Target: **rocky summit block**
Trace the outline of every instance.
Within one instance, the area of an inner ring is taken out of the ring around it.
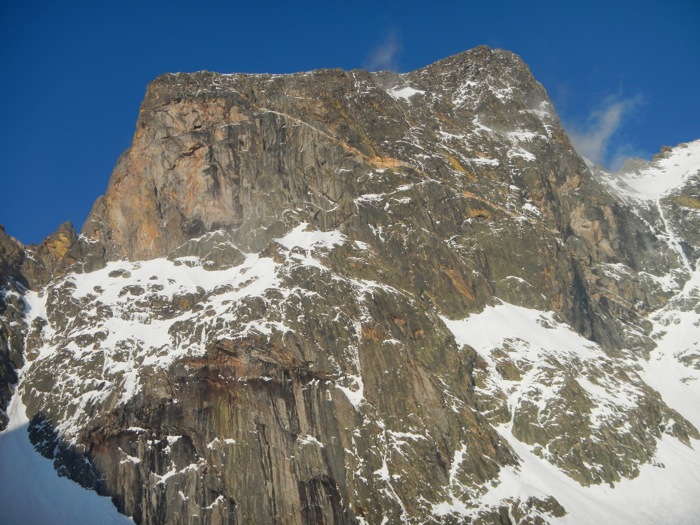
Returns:
[[[132,145],[118,161],[105,195],[98,199],[79,236],[66,225],[39,247],[17,247],[0,232],[3,398],[6,404],[22,358],[27,361],[18,387],[32,422],[32,438],[66,476],[113,498],[119,510],[143,524],[344,523],[547,523],[579,509],[568,488],[615,483],[638,476],[654,459],[662,441],[696,447],[698,418],[675,403],[677,392],[697,397],[698,349],[689,342],[678,356],[669,347],[679,315],[698,311],[696,183],[700,148],[680,149],[620,179],[586,163],[574,150],[542,86],[513,53],[480,47],[409,73],[325,70],[289,75],[167,74],[149,83]],[[670,165],[683,166],[676,185],[653,197],[632,192],[636,180],[651,180]],[[650,356],[668,358],[682,370],[666,384],[656,381]],[[556,483],[526,478],[534,463],[561,474]]]

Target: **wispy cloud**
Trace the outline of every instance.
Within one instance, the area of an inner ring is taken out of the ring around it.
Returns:
[[[371,52],[363,64],[365,68],[371,71],[389,70],[394,71],[398,71],[398,56],[402,50],[402,44],[398,33],[395,29],[391,29],[387,34],[382,43]]]
[[[575,148],[580,155],[597,164],[605,166],[616,171],[621,166],[625,159],[631,156],[635,151],[632,145],[618,139],[619,133],[628,119],[640,105],[643,101],[641,95],[629,98],[611,97],[606,98],[600,106],[591,113],[583,124],[568,123],[567,130]]]

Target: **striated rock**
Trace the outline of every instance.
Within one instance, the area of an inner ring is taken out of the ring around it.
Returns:
[[[545,93],[522,62],[511,53],[478,48],[403,76],[334,70],[286,76],[223,75],[208,73],[165,75],[150,84],[140,112],[133,146],[120,158],[106,195],[97,201],[82,233],[105,246],[107,258],[145,259],[165,256],[189,240],[218,229],[243,251],[257,251],[301,221],[323,230],[338,227],[352,238],[371,244],[390,267],[398,260],[397,280],[409,279],[413,294],[431,290],[434,296],[451,303],[439,305],[454,317],[482,308],[495,295],[518,304],[551,305],[585,335],[617,347],[624,343],[606,322],[610,308],[631,310],[608,293],[604,304],[589,299],[601,292],[580,289],[597,281],[589,267],[592,259],[604,264],[621,256],[624,264],[656,274],[668,265],[679,265],[675,252],[661,253],[655,246],[659,241],[636,216],[626,213],[601,189],[570,144]],[[543,243],[541,235],[559,231]],[[522,260],[516,262],[508,254],[516,252]],[[457,298],[446,290],[459,289]],[[451,235],[453,247],[443,243]]]
[[[520,446],[579,485],[611,484],[636,476],[653,461],[662,439],[691,448],[699,438],[695,420],[657,390],[649,358],[655,354],[682,364],[684,385],[700,379],[698,349],[676,332],[678,315],[698,313],[696,190],[696,145],[689,146],[686,169],[677,182],[652,197],[639,194],[638,179],[649,180],[678,162],[679,148],[648,164],[631,165],[617,178],[587,163],[575,153],[545,92],[515,54],[480,47],[404,75],[332,70],[282,76],[200,73],[163,75],[149,84],[131,147],[118,161],[105,195],[98,199],[79,236],[66,224],[39,246],[25,249],[0,236],[2,271],[36,289],[23,297],[33,306],[24,311],[19,287],[13,313],[0,313],[22,338],[9,346],[27,360],[21,386],[34,441],[63,474],[111,498],[138,523],[548,523],[569,512],[553,486],[520,493],[504,482],[533,458],[516,452]],[[669,348],[675,340],[684,341],[680,354]]]

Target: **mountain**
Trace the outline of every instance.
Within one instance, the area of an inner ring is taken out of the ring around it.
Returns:
[[[325,70],[289,75],[166,74],[149,83],[131,147],[119,158],[105,194],[97,200],[79,236],[67,223],[40,245],[24,247],[1,230],[0,389],[4,425],[27,421],[30,442],[66,477],[111,498],[119,511],[143,524],[613,523],[693,523],[700,519],[700,382],[700,141],[665,150],[650,162],[633,161],[614,175],[582,159],[574,150],[544,90],[517,55],[481,46],[409,73]]]

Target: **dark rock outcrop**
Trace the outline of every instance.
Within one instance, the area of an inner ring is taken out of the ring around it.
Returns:
[[[24,347],[23,340],[26,327],[23,320],[24,306],[22,295],[24,280],[20,271],[24,255],[24,248],[19,242],[5,233],[4,227],[0,226],[0,430],[5,429],[8,419],[6,410],[14,390],[14,386],[17,381],[16,369],[20,369],[24,362],[23,357]]]

